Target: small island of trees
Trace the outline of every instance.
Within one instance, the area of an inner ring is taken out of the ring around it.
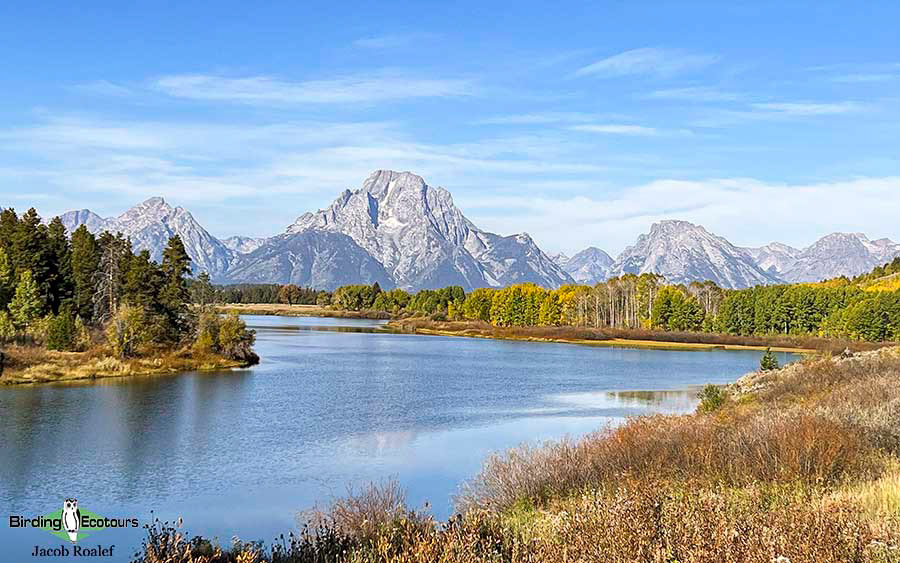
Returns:
[[[120,234],[103,233],[95,237],[83,224],[69,236],[58,216],[45,225],[33,208],[19,217],[12,208],[0,211],[0,343],[5,344],[6,382],[49,380],[249,364],[259,360],[253,351],[254,335],[235,314],[221,318],[211,307],[215,290],[204,273],[195,280],[189,279],[191,261],[179,236],[170,237],[159,264],[152,260],[148,251],[134,253],[130,241]],[[58,356],[49,352],[82,353],[77,356]]]

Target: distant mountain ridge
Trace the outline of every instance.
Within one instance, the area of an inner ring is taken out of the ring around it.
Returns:
[[[666,220],[652,225],[650,232],[639,236],[635,244],[626,248],[611,267],[610,272],[614,276],[626,273],[641,274],[650,272],[662,275],[669,281],[675,283],[689,283],[693,281],[711,280],[721,287],[738,288],[756,285],[778,283],[778,278],[762,270],[747,251],[734,245],[722,237],[709,233],[704,227],[684,221]]]
[[[185,208],[171,206],[160,197],[149,198],[116,217],[104,218],[86,209],[66,212],[59,217],[70,232],[83,223],[91,232],[121,232],[130,238],[136,251],[147,249],[157,261],[170,236],[180,235],[192,260],[195,272],[207,271],[217,283],[294,283],[328,290],[348,283],[378,283],[383,287],[399,287],[410,290],[458,285],[468,290],[479,287],[499,287],[527,281],[551,288],[570,283],[592,284],[626,273],[657,273],[674,283],[711,280],[724,287],[739,288],[760,284],[817,281],[842,275],[855,276],[900,256],[900,245],[888,239],[870,240],[862,233],[832,233],[801,250],[777,242],[755,248],[743,248],[688,221],[667,220],[656,223],[616,258],[593,246],[570,257],[562,254],[547,256],[527,233],[503,236],[478,229],[455,205],[449,191],[430,185],[413,173],[379,170],[370,175],[358,190],[344,190],[328,208],[302,214],[280,235],[264,238],[234,236],[221,240],[208,233]]]
[[[852,277],[869,271],[876,267],[890,261],[895,257],[900,255],[900,245],[886,238],[871,241],[863,233],[833,233],[823,237],[808,247],[799,251],[786,246],[774,243],[761,248],[769,249],[770,255],[763,254],[768,260],[770,270],[783,280],[790,282],[813,282],[828,278],[843,276]]]

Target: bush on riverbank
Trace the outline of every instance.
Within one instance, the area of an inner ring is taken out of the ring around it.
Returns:
[[[515,448],[491,457],[457,499],[458,515],[441,523],[406,508],[396,486],[376,487],[351,495],[318,512],[299,533],[279,540],[270,548],[242,543],[209,559],[154,558],[158,550],[146,548],[138,559],[146,563],[192,561],[461,561],[561,562],[566,561],[900,561],[900,416],[896,407],[900,402],[900,349],[893,348],[843,358],[819,359],[745,376],[720,397],[719,408],[690,415],[641,417],[578,440]]]

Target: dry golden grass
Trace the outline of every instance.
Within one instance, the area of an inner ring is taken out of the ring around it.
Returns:
[[[64,352],[50,351],[38,346],[9,346],[4,349],[9,361],[0,380],[2,384],[18,384],[63,382],[138,375],[167,374],[188,371],[222,369],[240,367],[242,363],[211,354],[196,354],[187,349],[154,351],[143,357],[120,359],[110,355],[106,349],[98,347],[85,352]]]

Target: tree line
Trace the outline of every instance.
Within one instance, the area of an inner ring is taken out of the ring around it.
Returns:
[[[135,356],[158,349],[191,346],[198,352],[216,352],[235,359],[252,359],[253,334],[237,316],[221,319],[208,307],[193,307],[192,302],[213,303],[215,290],[204,273],[195,280],[189,278],[191,261],[178,235],[169,238],[159,263],[155,262],[148,251],[134,252],[130,240],[122,235],[104,232],[97,237],[81,225],[69,236],[58,216],[45,225],[32,207],[19,217],[13,208],[0,210],[0,341],[43,345],[52,350],[85,350],[95,345],[106,345],[119,357]]]
[[[709,281],[686,284],[667,284],[662,276],[652,274],[627,274],[593,285],[567,285],[551,290],[532,284],[518,284],[503,288],[482,288],[466,293],[458,286],[410,293],[400,289],[384,291],[377,284],[343,286],[334,291],[330,304],[336,309],[385,311],[398,315],[429,315],[435,319],[483,321],[498,326],[566,326],[673,331],[715,332],[747,336],[784,335],[807,335],[875,341],[900,340],[900,291],[867,291],[847,278],[816,284],[793,284],[756,287],[738,290],[724,289]],[[881,266],[877,273],[888,271],[900,263]]]
[[[291,305],[304,304],[313,305],[323,301],[330,301],[331,292],[318,290],[308,287],[302,287],[295,284],[231,284],[215,286],[213,296],[214,302],[219,303],[273,304],[280,303]]]

